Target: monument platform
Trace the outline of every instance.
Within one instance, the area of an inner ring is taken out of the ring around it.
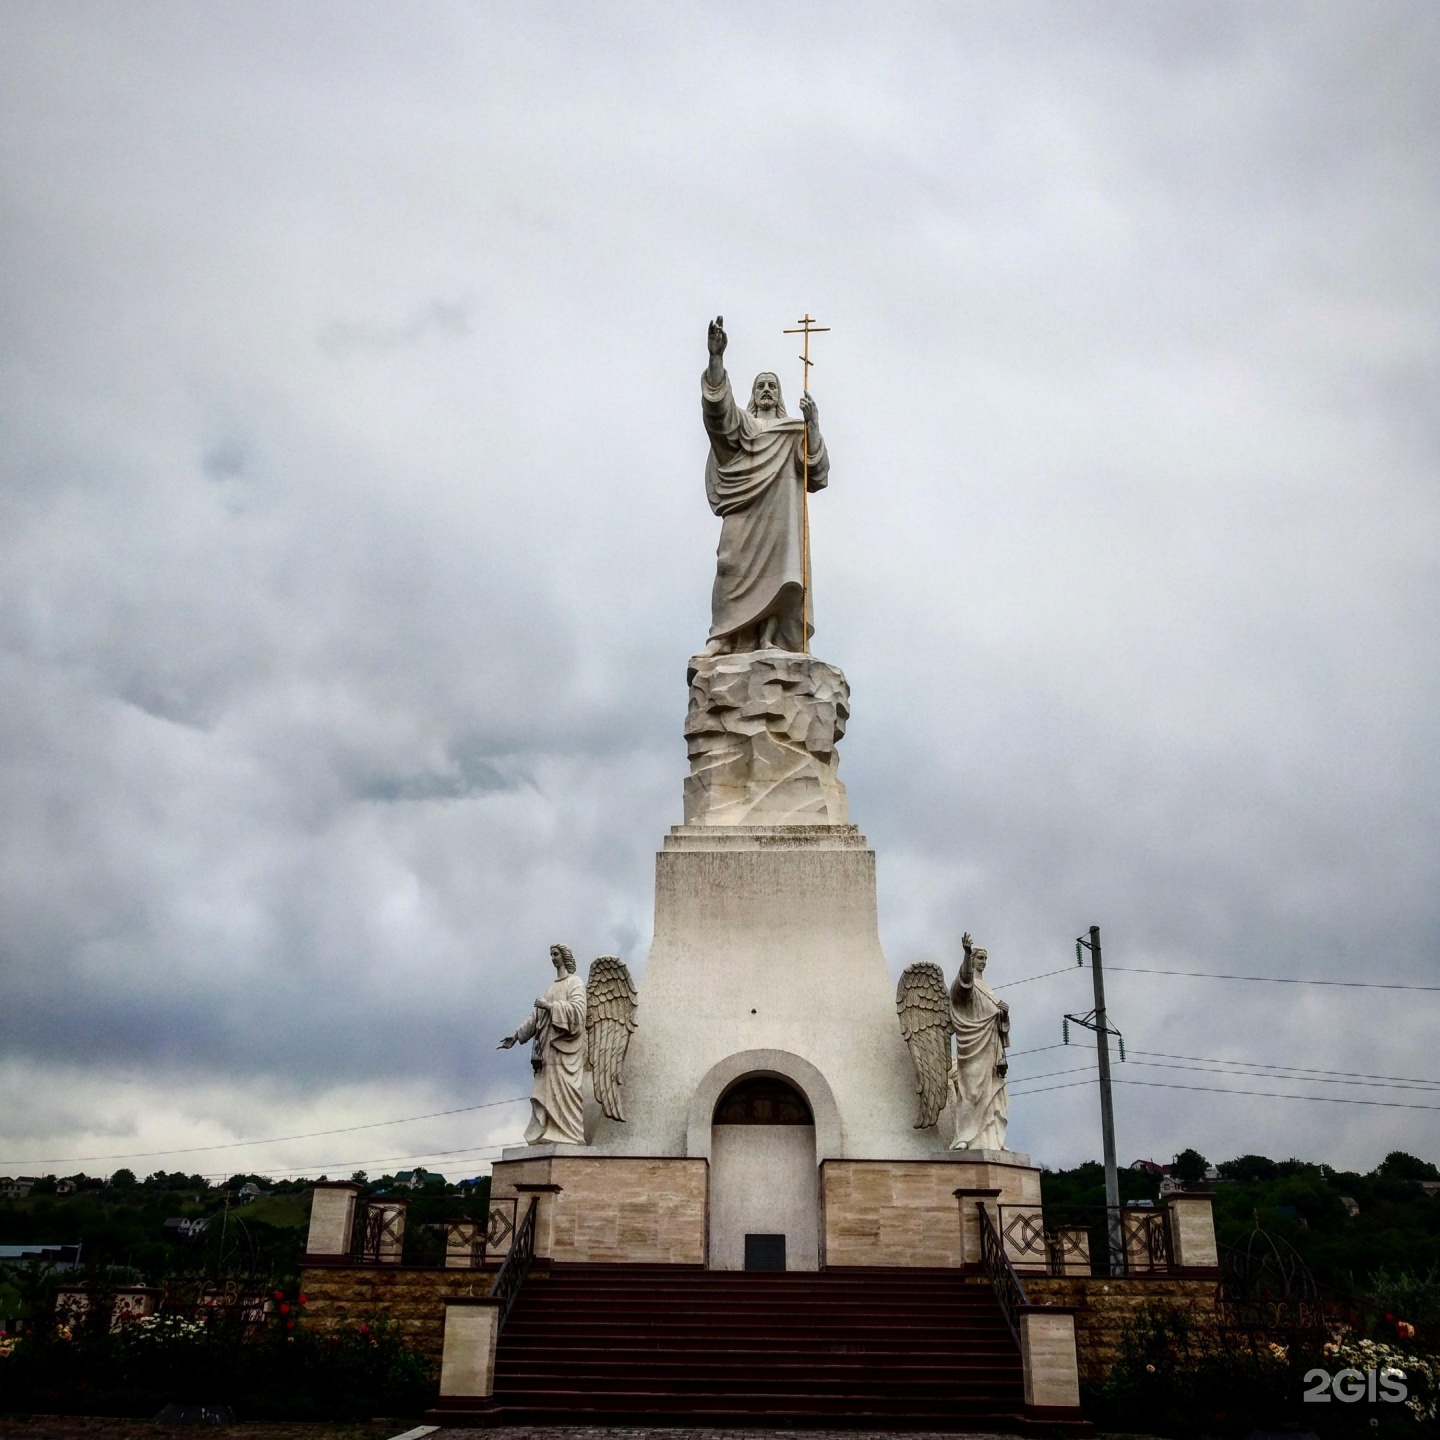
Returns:
[[[975,1205],[980,1198],[1039,1209],[1039,1173],[1026,1156],[1006,1150],[952,1150],[949,1108],[922,1126],[916,1064],[899,1024],[895,989],[879,941],[875,854],[849,816],[835,749],[849,715],[849,687],[839,669],[809,655],[763,649],[752,653],[695,657],[688,663],[690,776],[685,788],[685,823],[672,827],[656,857],[654,930],[623,1070],[623,1119],[609,1117],[587,1090],[584,1143],[508,1147],[492,1173],[496,1199],[535,1194],[550,1256],[558,1262],[685,1263],[740,1270],[760,1239],[791,1269],[816,1270],[826,1266],[962,1266],[978,1260]]]
[[[851,707],[842,671],[805,651],[811,631],[806,495],[825,485],[830,465],[809,398],[802,419],[785,419],[774,374],[758,375],[748,407],[736,405],[722,362],[726,339],[719,319],[711,325],[702,406],[711,446],[705,491],[722,523],[707,652],[689,660],[683,817],[656,854],[653,944],[638,983],[621,957],[597,957],[583,980],[568,948],[551,946],[556,979],[504,1045],[534,1043],[530,1144],[508,1147],[493,1167],[491,1213],[447,1226],[444,1257],[430,1272],[433,1303],[445,1311],[438,1422],[658,1420],[716,1424],[765,1415],[796,1424],[885,1425],[1083,1435],[1075,1328],[1105,1310],[1085,1353],[1098,1358],[1124,1308],[1107,1307],[1112,1277],[1146,1286],[1201,1304],[1216,1272],[1208,1198],[1171,1199],[1166,1216],[1108,1217],[1098,1273],[1088,1224],[1044,1226],[1039,1169],[1006,1144],[1008,1009],[983,980],[988,955],[965,934],[959,974],[922,960],[893,982],[879,940],[875,854],[851,819],[837,759]],[[371,1291],[374,1271],[405,1275],[404,1201],[388,1197],[357,1211],[354,1185],[317,1189],[304,1282],[336,1321]]]

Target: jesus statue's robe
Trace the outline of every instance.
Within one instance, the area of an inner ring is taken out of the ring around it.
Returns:
[[[723,521],[717,553],[717,571],[712,596],[711,641],[755,626],[774,614],[781,619],[777,640],[781,649],[802,652],[814,626],[805,626],[803,540],[805,468],[803,449],[806,427],[803,418],[778,418],[768,425],[735,403],[728,374],[714,387],[702,375],[702,412],[712,451],[706,465],[706,489],[710,507]],[[828,454],[821,440],[809,456],[808,487],[811,492],[824,488],[828,480]]]
[[[514,1034],[517,1042],[533,1041],[532,1062],[534,1077],[531,1100],[532,1114],[524,1138],[529,1145],[549,1142],[584,1145],[584,1103],[582,1086],[586,1038],[586,988],[574,973],[558,977],[545,992],[532,1014]]]

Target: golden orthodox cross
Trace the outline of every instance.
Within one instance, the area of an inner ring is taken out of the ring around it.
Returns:
[[[808,509],[808,422],[805,422],[802,434],[802,537],[803,563],[802,638],[804,653],[808,654],[811,610],[811,575]],[[807,311],[795,328],[783,330],[785,334],[802,334],[802,395],[808,393],[809,371],[813,363],[809,356],[809,340],[812,333],[827,333],[831,327],[818,326]]]

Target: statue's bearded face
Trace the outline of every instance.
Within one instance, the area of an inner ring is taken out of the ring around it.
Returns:
[[[764,372],[756,377],[752,389],[752,408],[758,411],[772,412],[778,410],[781,404],[781,395],[778,377],[769,372]]]

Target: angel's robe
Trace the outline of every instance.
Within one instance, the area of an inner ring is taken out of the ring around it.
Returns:
[[[583,1145],[585,1141],[582,1080],[585,1058],[586,1032],[586,991],[584,983],[572,972],[557,978],[547,989],[531,1015],[514,1034],[518,1043],[533,1040],[532,1057],[534,1080],[531,1099],[532,1115],[524,1137],[528,1144],[552,1142]]]
[[[723,519],[712,599],[711,641],[754,625],[773,614],[782,617],[777,640],[781,649],[801,652],[814,626],[805,627],[803,542],[805,471],[803,418],[781,418],[766,426],[754,415],[736,405],[727,373],[716,387],[702,374],[702,414],[712,450],[706,465],[706,490],[711,509]],[[808,490],[819,491],[828,483],[828,455],[822,439],[808,457]]]
[[[951,1082],[954,1128],[950,1149],[1004,1149],[1008,1119],[1008,1097],[1003,1070],[1010,1026],[1008,1009],[967,963],[951,988],[951,1019],[956,1041],[956,1056],[952,1065]]]

